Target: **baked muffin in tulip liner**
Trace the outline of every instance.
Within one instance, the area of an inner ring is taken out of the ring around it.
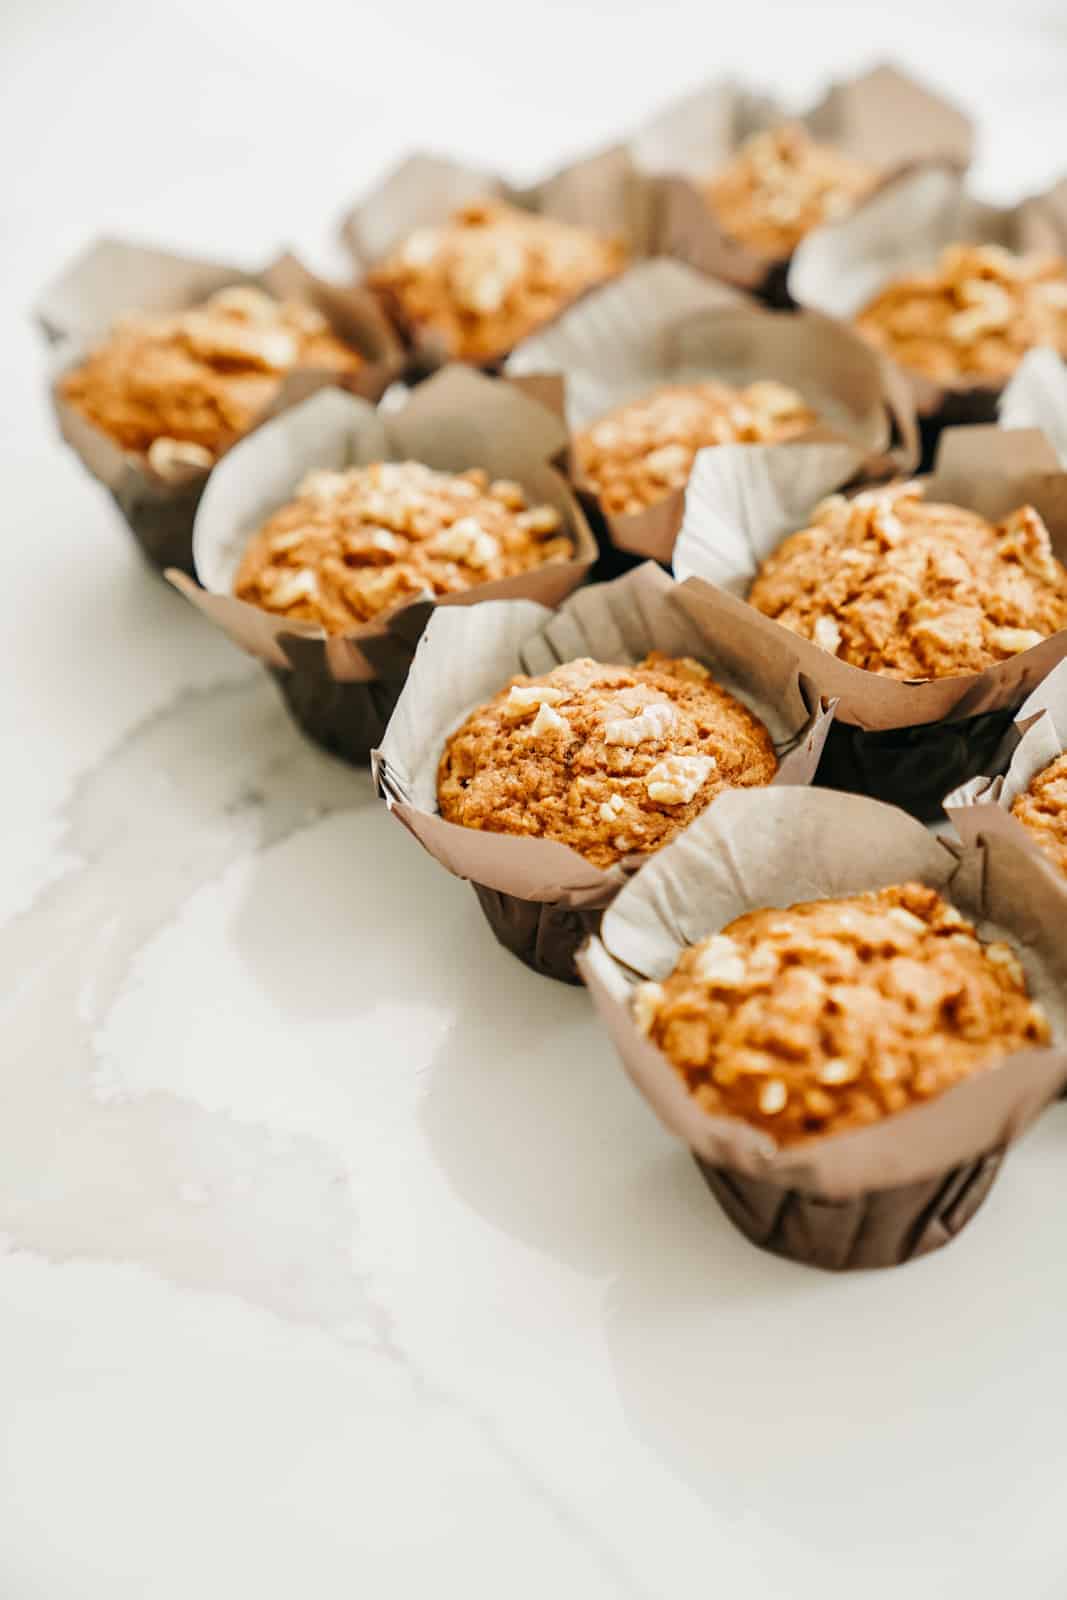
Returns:
[[[317,394],[256,431],[230,452],[213,475],[199,506],[194,533],[195,580],[173,569],[167,576],[221,631],[271,670],[295,720],[310,737],[336,755],[361,765],[380,742],[426,621],[436,606],[472,606],[486,599],[522,598],[557,605],[583,580],[596,556],[596,544],[568,482],[550,463],[566,442],[560,418],[504,381],[455,367],[438,372],[398,409],[383,410],[333,388]]]
[[[928,460],[942,426],[996,421],[999,396],[1029,349],[1046,344],[1067,354],[1067,181],[1009,207],[990,206],[974,198],[957,168],[933,166],[899,176],[848,217],[813,231],[796,252],[789,273],[789,291],[798,305],[847,321],[897,365],[913,391]]]
[[[1060,465],[1067,468],[1067,361],[1056,351],[1048,347],[1040,347],[1029,351],[1001,395],[998,407],[999,426],[1009,429],[1035,429],[1043,433],[1056,452]]]
[[[197,506],[214,465],[235,442],[263,422],[325,385],[336,385],[376,401],[401,370],[401,347],[375,299],[359,288],[343,288],[313,276],[293,255],[283,255],[259,272],[104,238],[88,248],[45,289],[34,311],[52,350],[51,396],[60,432],[90,473],[110,492],[147,559],[156,567],[192,571],[192,528]]]
[[[487,369],[496,369],[520,340],[549,323],[577,299],[649,252],[652,192],[622,147],[611,147],[567,166],[532,187],[518,188],[501,177],[440,156],[418,153],[404,160],[365,195],[342,222],[342,236],[367,287],[379,299],[407,345],[412,380],[449,361],[462,361]]]
[[[945,431],[931,477],[841,495],[860,465],[856,453],[842,444],[798,444],[787,449],[728,446],[700,453],[691,480],[673,566],[678,577],[696,583],[710,611],[747,630],[753,654],[772,640],[787,640],[802,669],[837,706],[817,782],[890,801],[926,820],[941,819],[944,793],[985,771],[1026,696],[1067,654],[1067,478],[1042,435],[987,426]]]
[[[1067,950],[1062,939],[1062,902],[1026,853],[997,837],[958,855],[898,810],[861,797],[804,788],[727,793],[625,886],[578,957],[579,968],[630,1078],[666,1127],[688,1146],[729,1220],[759,1247],[801,1263],[837,1271],[898,1265],[948,1243],[980,1206],[1010,1146],[1067,1082]]]
[[[508,376],[560,373],[566,379],[566,411],[571,433],[571,475],[585,503],[604,520],[613,544],[629,553],[669,562],[682,519],[685,487],[697,449],[722,443],[782,444],[811,439],[845,439],[863,452],[869,473],[914,467],[919,455],[911,397],[895,370],[850,330],[818,314],[773,312],[737,290],[712,281],[679,262],[659,257],[634,266],[609,285],[593,291],[546,330],[520,343],[505,365]]]
[[[395,816],[446,869],[472,883],[496,938],[536,972],[574,983],[574,951],[627,879],[644,866],[651,853],[735,782],[810,783],[832,716],[779,640],[758,654],[730,621],[708,625],[690,593],[651,562],[611,582],[580,589],[556,611],[521,602],[439,612],[430,621],[373,767],[379,789]]]
[[[627,146],[639,174],[656,185],[654,252],[673,256],[714,277],[749,290],[776,305],[791,304],[786,285],[790,257],[808,232],[833,217],[848,214],[866,197],[904,170],[928,161],[943,161],[966,169],[973,153],[972,122],[959,109],[893,67],[886,65],[831,87],[818,104],[797,116],[780,103],[725,79],[713,82],[669,106],[632,136]]]

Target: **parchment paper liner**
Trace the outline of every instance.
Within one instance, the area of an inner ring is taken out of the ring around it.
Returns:
[[[820,423],[803,436],[808,439],[845,439],[862,451],[871,475],[895,466],[908,471],[918,460],[918,440],[909,393],[896,372],[866,342],[839,323],[815,313],[775,313],[728,286],[712,282],[681,263],[659,258],[635,265],[613,282],[588,294],[546,330],[522,342],[505,365],[509,376],[559,372],[566,378],[567,417],[573,435],[608,412],[662,384],[714,378],[737,385],[774,378],[797,389],[817,413]],[[684,510],[684,489],[678,489],[640,513],[608,515],[600,505],[592,484],[572,465],[572,477],[585,501],[593,501],[615,545],[629,552],[669,562]]]
[[[201,501],[193,536],[196,582],[173,570],[167,577],[237,645],[272,668],[294,718],[313,739],[352,762],[364,762],[382,737],[423,628],[435,605],[464,608],[485,600],[521,598],[557,605],[582,581],[596,556],[596,543],[569,484],[548,462],[565,446],[566,432],[559,417],[506,382],[457,366],[442,370],[399,409],[386,412],[334,388],[315,395],[242,440],[217,468]],[[504,580],[479,584],[438,601],[429,593],[343,635],[328,637],[320,627],[264,611],[233,596],[233,581],[249,537],[277,507],[291,498],[308,470],[412,458],[440,470],[457,471],[474,466],[519,482],[533,502],[555,505],[575,543],[575,556]]]
[[[258,285],[277,297],[295,299],[317,307],[336,333],[363,356],[365,364],[355,373],[342,375],[308,365],[292,369],[258,422],[279,413],[324,385],[336,385],[375,401],[401,370],[401,354],[397,340],[373,297],[359,288],[341,288],[314,276],[290,253],[280,256],[260,272],[105,238],[90,246],[48,286],[35,306],[35,317],[54,349],[50,377],[53,407],[61,433],[89,471],[110,492],[142,550],[153,565],[192,571],[192,528],[198,502],[212,469],[193,468],[176,477],[163,477],[151,468],[145,455],[125,450],[60,396],[61,376],[81,363],[123,312],[136,311],[166,312],[194,306],[222,287],[243,283]]]
[[[636,170],[657,182],[655,251],[676,257],[717,278],[757,292],[777,303],[789,304],[786,283],[787,258],[774,258],[754,251],[726,233],[707,200],[704,186],[754,133],[789,122],[801,122],[814,137],[879,168],[887,181],[918,162],[939,160],[965,168],[972,158],[973,124],[959,110],[892,66],[885,65],[831,88],[820,103],[799,117],[771,98],[750,93],[728,80],[717,81],[671,105],[638,132],[630,144]]]
[[[1067,877],[1060,874],[1038,845],[1032,833],[1011,814],[1011,807],[1017,797],[1027,789],[1035,777],[1067,750],[1067,660],[1052,671],[1024,703],[992,766],[999,771],[995,777],[979,776],[956,788],[944,801],[945,810],[965,844],[971,847],[984,837],[999,836],[1028,852],[1052,875],[1067,904]]]
[[[871,793],[926,818],[940,818],[944,793],[985,769],[1025,697],[1067,653],[1067,628],[982,673],[914,682],[894,679],[847,664],[749,606],[745,597],[758,568],[790,532],[805,526],[817,501],[851,479],[859,464],[856,452],[841,444],[814,444],[780,448],[723,446],[700,453],[690,480],[683,528],[674,552],[677,577],[695,580],[711,617],[727,616],[749,631],[751,652],[758,652],[770,638],[787,637],[803,671],[818,685],[820,693],[839,702],[819,773],[819,783]],[[988,426],[947,430],[942,436],[933,473],[927,480],[927,498],[957,503],[995,519],[1027,501],[1035,505],[1047,522],[1056,556],[1067,563],[1067,474],[1058,468],[1053,450],[1039,433]]]
[[[718,680],[764,720],[781,758],[774,785],[807,784],[814,774],[833,710],[823,710],[789,651],[777,642],[760,655],[749,653],[744,632],[730,626],[706,627],[701,614],[690,610],[690,595],[651,562],[610,583],[582,589],[554,613],[528,603],[478,607],[477,612],[438,612],[428,627],[373,767],[378,787],[394,814],[435,858],[453,874],[471,880],[498,940],[537,971],[576,982],[573,953],[621,886],[649,858],[634,854],[607,870],[592,865],[570,847],[553,840],[475,830],[445,821],[437,811],[437,768],[446,739],[473,709],[491,698],[518,671],[540,676],[560,663],[588,655],[603,662],[633,663],[655,648],[704,660]]]
[[[1009,429],[1030,428],[1042,432],[1055,450],[1061,467],[1067,468],[1067,364],[1056,351],[1045,347],[1030,350],[1001,394],[998,409],[998,419],[1001,427]]]
[[[584,227],[624,242],[631,261],[648,255],[652,236],[653,187],[635,171],[629,152],[617,145],[570,164],[535,185],[520,189],[501,177],[440,156],[418,152],[401,162],[348,213],[340,231],[362,274],[366,274],[416,228],[443,224],[461,205],[492,197],[530,211]],[[407,327],[398,307],[391,311],[410,347],[413,377],[429,371],[454,358],[432,330]],[[482,365],[493,368],[509,354],[503,348]]]
[[[812,789],[790,792],[766,789],[727,793],[624,888],[603,919],[601,933],[579,953],[578,965],[628,1073],[664,1125],[688,1145],[731,1220],[757,1245],[795,1260],[836,1270],[897,1264],[947,1243],[984,1199],[1003,1153],[1067,1081],[1067,949],[1061,937],[1062,903],[1027,855],[998,837],[957,856],[901,812],[868,800]],[[738,1119],[711,1116],[700,1107],[669,1060],[634,1026],[627,1001],[635,978],[663,978],[672,970],[682,949],[749,910],[859,892],[911,879],[936,887],[978,924],[981,936],[1007,938],[1022,959],[1034,998],[1047,1008],[1055,1046],[1017,1052],[930,1102],[855,1131],[780,1150],[768,1135]]]
[[[932,266],[943,248],[954,243],[997,243],[1015,251],[1050,250],[1067,253],[1067,184],[1058,186],[1009,208],[979,202],[968,190],[963,175],[954,168],[933,166],[899,176],[846,218],[811,232],[795,252],[788,276],[789,292],[798,305],[850,322],[893,277]],[[944,425],[995,422],[1002,383],[943,385],[901,366],[930,442]]]

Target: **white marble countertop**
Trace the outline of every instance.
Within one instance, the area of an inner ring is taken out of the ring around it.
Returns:
[[[1053,5],[859,7],[535,7],[254,7],[229,0],[167,8],[9,0],[0,25],[6,80],[0,115],[5,200],[2,565],[6,603],[0,862],[5,1019],[0,1084],[0,1586],[4,1600],[400,1597],[647,1597],[689,1590],[746,1599],[1062,1596],[1067,1586],[1062,1390],[1067,1302],[1067,1109],[1056,1107],[1012,1159],[979,1218],[949,1250],[897,1272],[838,1280],[764,1257],[728,1228],[696,1173],[628,1087],[581,994],[534,977],[493,944],[467,886],[448,878],[374,802],[368,778],[325,759],[292,731],[271,684],[140,563],[107,501],[54,438],[27,308],[42,280],[98,229],[254,260],[287,238],[327,262],[328,224],[362,183],[419,139],[524,170],[587,145],[714,67],[760,62],[764,79],[799,95],[886,48],[986,108],[980,181],[995,196],[1049,180],[1065,163],[1062,81],[1067,35]]]

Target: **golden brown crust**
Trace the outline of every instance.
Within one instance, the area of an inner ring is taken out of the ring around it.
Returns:
[[[438,799],[442,817],[470,828],[553,839],[570,846],[596,866],[607,868],[628,854],[654,852],[693,820],[723,788],[770,783],[778,767],[770,735],[762,722],[717,684],[699,663],[653,652],[637,667],[605,665],[586,658],[569,662],[538,678],[516,677],[492,700],[471,714],[446,744],[438,771]]]
[[[278,301],[252,286],[234,286],[220,291],[200,305],[178,313],[134,313],[118,321],[108,338],[60,381],[61,396],[126,451],[147,454],[149,463],[166,475],[169,467],[208,466],[254,423],[275,396],[287,372],[300,364],[351,374],[363,365],[361,357],[332,333],[325,318],[313,308],[294,301]]]
[[[558,512],[549,505],[529,506],[520,484],[505,479],[491,483],[482,468],[451,475],[408,460],[308,474],[294,499],[276,511],[252,537],[244,553],[233,587],[236,596],[265,610],[321,625],[330,633],[342,633],[425,593],[441,596],[522,573],[549,562],[572,559],[575,548]]]
[[[1029,348],[1045,344],[1067,355],[1067,261],[1047,253],[1015,254],[999,246],[958,244],[945,248],[933,270],[905,274],[886,285],[856,317],[856,328],[896,362],[945,386],[1001,385],[1014,371]]]
[[[817,417],[797,391],[769,379],[738,387],[713,381],[659,386],[646,395],[606,414],[574,440],[577,466],[609,514],[637,513],[687,484],[697,450],[731,442],[773,443],[799,436],[815,425]]]
[[[855,896],[750,912],[686,951],[665,983],[640,985],[633,998],[635,1020],[672,1062],[702,1107],[711,1114],[743,1118],[785,1146],[863,1126],[929,1099],[1016,1050],[1047,1043],[1051,1032],[1042,1009],[1030,1001],[1023,968],[1008,944],[980,942],[973,927],[932,888],[912,882]]]
[[[817,507],[810,526],[790,536],[762,565],[747,597],[754,607],[853,665],[899,679],[923,679],[969,674],[1009,658],[1067,626],[1067,571],[1052,554],[1048,531],[1035,509],[1024,505],[995,525],[973,512],[951,505],[925,502],[921,485],[910,483],[862,493],[850,500],[836,494]]]
[[[818,225],[839,219],[858,204],[873,188],[880,177],[876,169],[812,138],[801,125],[788,124],[753,135],[706,185],[705,193],[725,231],[757,254],[777,259],[790,255],[806,234]]]
[[[626,263],[623,245],[586,229],[486,199],[462,207],[443,226],[418,228],[367,276],[369,285],[378,292],[400,325],[410,333],[425,332],[435,336],[453,358],[483,364],[503,357],[523,338],[547,322],[584,291],[616,275]]]
[[[1067,875],[1067,754],[1062,754],[1035,776],[1027,790],[1016,798],[1011,808],[1012,815],[1031,832],[1036,843],[1061,873]]]

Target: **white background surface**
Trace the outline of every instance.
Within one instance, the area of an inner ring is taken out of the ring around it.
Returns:
[[[896,1273],[836,1280],[765,1258],[727,1228],[696,1174],[626,1085],[580,994],[535,978],[493,945],[467,886],[448,879],[372,801],[368,780],[320,757],[291,730],[268,682],[140,564],[107,501],[53,437],[27,307],[45,277],[100,229],[255,262],[284,241],[329,264],[331,223],[364,182],[420,140],[528,173],[608,136],[675,90],[728,66],[800,96],[889,49],[984,113],[979,182],[995,197],[1046,182],[1067,165],[1067,24],[1058,5],[631,6],[336,6],[6,3],[0,10],[3,325],[0,441],[4,472],[0,950],[5,1012],[0,1062],[0,1593],[4,1600],[340,1600],[341,1596],[652,1597],[681,1592],[763,1597],[1062,1597],[1067,1590],[1064,1385],[1067,1108],[1056,1108],[1019,1150],[975,1224],[946,1252]]]

